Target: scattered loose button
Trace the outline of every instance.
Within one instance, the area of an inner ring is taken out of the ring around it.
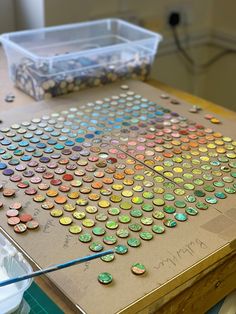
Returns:
[[[111,274],[107,272],[102,272],[104,273],[100,273],[98,276],[98,280],[101,284],[105,284],[106,285],[111,283],[113,279]]]
[[[144,265],[140,263],[134,263],[131,267],[132,274],[133,273],[136,275],[143,275],[146,271],[146,269]]]

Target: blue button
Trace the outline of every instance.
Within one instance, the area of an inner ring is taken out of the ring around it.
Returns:
[[[18,144],[20,145],[18,146],[25,147],[29,145],[29,142],[27,141],[20,141]]]
[[[75,143],[73,141],[69,140],[68,139],[65,143],[66,146],[73,146]]]
[[[84,142],[85,139],[81,137],[78,137],[76,140],[76,142],[80,143]]]
[[[28,152],[33,152],[37,149],[36,148],[32,146],[28,146],[28,148],[27,146],[25,150]]]
[[[53,139],[50,139],[46,142],[50,145],[54,145],[58,142],[57,141]]]
[[[45,148],[46,146],[46,144],[45,143],[41,143],[41,142],[37,144],[36,147],[39,148]]]
[[[23,155],[20,159],[23,161],[28,161],[32,159],[33,158],[29,155]]]
[[[8,167],[7,166],[5,163],[4,163],[0,162],[0,170],[2,170]]]
[[[64,149],[65,146],[61,144],[57,143],[59,144],[57,144],[53,147],[55,147],[55,149],[60,150]]]

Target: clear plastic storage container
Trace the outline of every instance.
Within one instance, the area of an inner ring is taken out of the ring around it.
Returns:
[[[96,21],[25,31],[3,34],[1,38],[8,60],[10,75],[16,86],[37,100],[50,97],[61,95],[88,87],[103,85],[118,80],[132,78],[144,80],[148,77],[154,57],[157,51],[158,45],[162,38],[160,34],[152,32],[119,19],[105,19]]]
[[[32,272],[32,269],[29,263],[24,259],[22,254],[16,250],[14,246],[0,233],[0,281],[10,278],[23,275]],[[12,313],[17,310],[20,305],[23,298],[24,292],[28,289],[32,282],[32,279],[28,279],[5,287],[0,287],[0,314]]]

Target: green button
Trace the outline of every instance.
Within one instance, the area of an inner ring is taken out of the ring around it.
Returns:
[[[196,207],[199,209],[205,210],[208,209],[208,205],[202,202],[198,201],[197,203],[196,201]]]
[[[231,183],[235,180],[231,177],[228,177],[226,176],[222,178],[223,181],[227,183]]]
[[[215,189],[213,185],[205,185],[204,188],[204,190],[208,192],[212,192],[216,190]]]
[[[105,234],[106,232],[106,230],[104,228],[100,227],[94,227],[92,231],[94,235],[100,236]]]
[[[206,202],[211,204],[215,204],[219,201],[214,197],[209,196],[205,198]]]
[[[182,208],[186,207],[186,203],[183,201],[177,201],[179,200],[175,201],[175,203],[174,203],[176,207],[181,208]]]
[[[110,245],[115,244],[117,241],[117,239],[115,235],[108,235],[104,237],[103,240],[104,243]]]
[[[113,279],[111,274],[107,272],[102,272],[104,273],[100,273],[98,276],[98,281],[103,284],[109,284],[111,283]]]
[[[153,237],[152,233],[148,232],[141,232],[139,235],[141,239],[149,241],[148,240],[154,239],[153,238]]]
[[[153,212],[152,216],[156,219],[160,220],[161,219],[165,218],[165,216],[164,212],[160,211],[156,210],[158,211]]]
[[[165,232],[165,230],[164,226],[157,225],[153,225],[152,227],[152,231],[158,234],[161,234]]]
[[[136,275],[141,275],[145,273],[146,271],[145,266],[143,264],[139,263],[136,263],[132,265],[131,269],[132,273],[134,273]]]
[[[138,218],[142,216],[143,214],[141,210],[137,209],[134,209],[130,211],[130,215],[135,218]]]
[[[101,259],[102,261],[106,262],[110,262],[114,260],[115,256],[114,254],[107,254],[109,255],[102,256]]]
[[[236,190],[234,188],[228,187],[223,189],[225,190],[224,191],[229,194],[232,194],[236,193]]]
[[[209,170],[213,168],[209,165],[205,164],[200,167],[204,170]]]
[[[187,220],[188,218],[186,214],[184,213],[175,213],[174,215],[175,219],[182,222]]]
[[[124,245],[117,245],[115,248],[115,252],[118,254],[122,255],[127,253],[128,251],[128,247]]]
[[[129,235],[129,231],[127,229],[121,228],[122,229],[118,229],[116,232],[116,235],[121,238],[127,238]]]
[[[129,246],[134,247],[138,247],[142,244],[141,243],[140,239],[136,238],[129,238],[127,242]]]
[[[139,185],[135,185],[132,189],[137,192],[141,192],[145,189],[143,187]]]
[[[143,199],[140,197],[133,197],[131,201],[135,204],[142,204],[143,203]]]
[[[90,242],[92,240],[92,236],[88,233],[83,233],[85,234],[81,234],[79,237],[79,240],[84,243]]]
[[[135,175],[134,178],[134,180],[140,181],[144,180],[144,176],[142,175]]]
[[[213,176],[210,174],[203,174],[203,178],[207,181],[209,181],[213,180]]]
[[[171,214],[173,214],[176,210],[173,206],[167,205],[165,205],[163,209],[166,213]]]
[[[185,179],[192,179],[193,178],[193,174],[189,173],[184,173],[183,176]]]
[[[224,182],[220,181],[216,181],[212,183],[214,184],[213,185],[217,187],[224,187],[225,183],[224,185]]]
[[[157,198],[153,200],[153,204],[157,206],[161,206],[165,204],[165,201],[163,199]]]
[[[228,158],[224,156],[220,156],[219,158],[218,156],[218,160],[221,162],[228,162],[229,159]]]
[[[108,219],[107,215],[103,213],[100,213],[95,216],[95,217],[97,221],[104,222]]]
[[[136,232],[140,231],[142,228],[142,226],[141,225],[136,223],[131,223],[133,224],[129,224],[129,226],[128,226],[131,231]]]
[[[130,216],[126,215],[120,215],[118,218],[121,223],[129,223],[131,220]]]
[[[217,192],[214,194],[217,198],[221,199],[225,199],[227,196],[225,193],[221,192]]]
[[[170,193],[166,193],[165,195],[164,193],[164,199],[169,201],[173,201],[175,198],[175,196],[174,195]]]
[[[189,202],[190,203],[194,203],[196,200],[195,196],[193,195],[187,195],[185,198],[185,200]]]
[[[119,225],[118,226],[118,222],[110,220],[106,222],[106,227],[109,229],[117,229]]]
[[[185,194],[185,193],[184,189],[182,189],[178,188],[174,190],[174,193],[179,196],[181,196]]]
[[[185,210],[186,213],[192,216],[194,216],[198,214],[198,210],[192,207],[187,207]]]
[[[109,214],[115,216],[115,215],[119,215],[120,211],[120,209],[118,208],[111,207],[113,208],[109,208],[108,211]]]
[[[229,165],[231,168],[236,168],[236,162],[232,161],[231,162],[230,160]]]
[[[163,186],[169,189],[173,189],[175,186],[175,184],[171,182],[166,182],[162,185],[165,185]]]
[[[196,187],[194,185],[189,183],[185,183],[184,186],[185,189],[188,190],[192,190]]]
[[[142,194],[145,199],[150,199],[154,198],[154,194],[151,192],[145,191],[147,192],[143,192],[143,194]]]
[[[152,204],[143,204],[142,207],[143,211],[148,212],[153,211],[153,207],[154,208]]]
[[[206,194],[204,191],[200,190],[195,190],[194,193],[197,197],[204,197]]]
[[[199,186],[199,185],[203,185],[204,183],[205,182],[201,179],[195,179],[194,182],[195,184]]]
[[[104,247],[103,247],[102,243],[98,242],[92,242],[89,247],[90,250],[94,252],[98,252],[102,251]]]
[[[152,225],[153,221],[154,220],[150,217],[142,217],[140,220],[143,225]]]
[[[170,228],[172,228],[176,226],[177,225],[176,221],[172,220],[174,219],[166,218],[168,219],[164,219],[163,224],[164,222],[164,225]]]

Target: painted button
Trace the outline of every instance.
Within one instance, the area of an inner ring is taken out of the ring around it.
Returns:
[[[171,228],[176,227],[177,224],[176,221],[175,221],[172,219],[168,218],[163,220],[164,225]]]
[[[176,220],[181,221],[186,221],[188,218],[186,214],[184,213],[175,213],[174,216]]]
[[[146,271],[146,269],[144,265],[140,263],[134,263],[131,267],[132,274],[133,273],[136,275],[143,275]]]
[[[106,284],[104,285],[110,284],[113,280],[112,276],[111,274],[107,272],[102,272],[104,273],[100,273],[98,276],[98,281],[102,284]]]
[[[120,255],[123,255],[127,253],[128,251],[128,247],[125,245],[117,245],[115,248],[115,252]]]
[[[141,243],[140,239],[136,238],[132,237],[134,238],[129,238],[127,242],[128,245],[132,247],[138,247],[142,244]]]
[[[152,228],[152,230],[154,233],[161,234],[165,232],[165,230],[164,226],[158,225],[153,225]]]

